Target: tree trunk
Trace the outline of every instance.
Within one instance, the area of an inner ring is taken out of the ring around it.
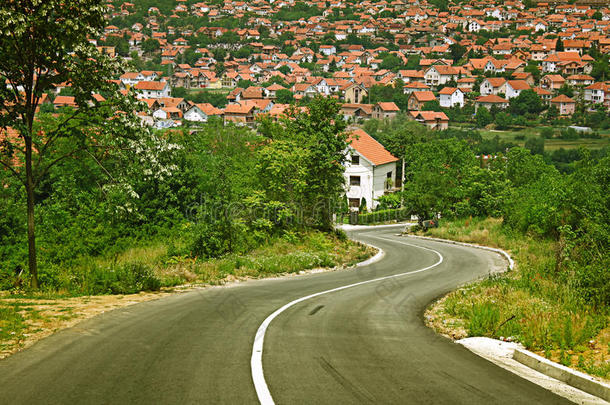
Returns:
[[[32,165],[32,141],[31,137],[24,137],[26,151],[25,155],[26,165],[26,182],[27,204],[27,217],[28,239],[28,260],[29,270],[31,277],[31,284],[32,288],[37,289],[39,288],[36,253],[35,234],[35,213],[34,208],[35,204],[34,199],[34,183]]]

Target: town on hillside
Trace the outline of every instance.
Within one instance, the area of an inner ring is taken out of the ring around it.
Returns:
[[[297,2],[291,0],[221,1],[164,0],[127,2],[108,0],[108,25],[102,38],[92,39],[103,52],[125,58],[131,69],[115,80],[125,92],[132,88],[149,109],[139,114],[144,124],[161,128],[203,123],[212,117],[254,127],[258,114],[280,117],[292,103],[304,107],[314,96],[334,97],[344,104],[340,113],[353,124],[372,118],[392,120],[398,113],[438,131],[456,124],[500,129],[534,126],[545,123],[591,130],[610,128],[607,110],[610,106],[610,9],[607,1],[548,2],[526,1],[367,1],[361,2],[338,0]],[[44,100],[47,109],[75,105],[68,83]]]

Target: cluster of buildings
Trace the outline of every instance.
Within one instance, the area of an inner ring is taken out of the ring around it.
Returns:
[[[450,120],[443,110],[466,106],[506,109],[511,99],[531,88],[545,103],[556,106],[560,114],[566,116],[573,114],[579,102],[598,109],[600,104],[610,109],[610,78],[594,73],[595,58],[590,55],[592,48],[600,55],[610,54],[610,9],[581,3],[569,4],[539,2],[529,9],[521,1],[472,1],[441,10],[430,3],[399,0],[352,4],[338,0],[305,3],[319,11],[314,15],[288,21],[277,18],[282,9],[291,10],[296,3],[291,0],[249,2],[226,0],[219,4],[200,2],[190,5],[184,0],[174,0],[172,12],[163,14],[156,6],[145,10],[142,20],[124,27],[108,26],[101,41],[106,44],[114,36],[128,39],[131,52],[144,59],[160,58],[159,70],[126,72],[116,81],[124,90],[133,89],[150,108],[141,118],[148,124],[162,126],[180,125],[182,121],[203,122],[216,115],[227,121],[253,125],[258,114],[281,115],[291,103],[319,95],[338,98],[343,104],[341,112],[347,120],[354,122],[370,118],[391,119],[400,111],[433,129],[447,129]],[[172,89],[185,89],[190,94],[199,91],[223,93],[227,98],[222,104],[196,103],[187,95],[182,98],[172,97]],[[138,4],[113,1],[108,18],[126,18],[138,12]],[[373,86],[389,86],[403,96],[403,102],[391,99],[370,102]],[[59,95],[52,101],[56,107],[74,104],[70,96]],[[152,53],[144,51],[143,44],[152,38],[158,42],[160,48]],[[239,19],[246,24],[234,29],[224,28],[226,19]],[[185,16],[202,22],[200,26],[178,24]],[[197,56],[193,64],[184,63],[184,54],[194,50]],[[236,43],[222,43],[228,33],[240,40]],[[210,39],[205,47],[197,46],[202,35]],[[573,89],[571,98],[560,91],[567,86]],[[250,50],[245,57],[238,51],[245,46]],[[100,46],[106,53],[113,54],[112,47]]]

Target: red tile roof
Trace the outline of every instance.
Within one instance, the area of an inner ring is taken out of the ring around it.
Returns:
[[[165,88],[167,84],[166,82],[148,81],[141,81],[135,85],[135,89],[140,90],[144,90],[161,91]]]
[[[475,100],[476,102],[489,103],[508,103],[508,100],[505,99],[499,96],[495,95],[491,94],[493,95],[480,96]]]
[[[575,103],[575,100],[574,100],[567,96],[563,94],[560,95],[550,100],[551,102],[556,103]]]
[[[374,165],[377,166],[393,162],[400,160],[395,157],[378,142],[364,131],[360,129],[356,129],[348,136],[348,142],[351,142],[350,146]]]
[[[384,111],[400,111],[399,107],[393,102],[378,102],[377,105]]]

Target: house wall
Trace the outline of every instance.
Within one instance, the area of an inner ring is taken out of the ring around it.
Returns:
[[[452,107],[456,105],[460,105],[462,108],[464,104],[463,95],[464,94],[459,91],[455,91],[454,93],[450,95],[446,94],[441,94],[440,96],[440,100],[439,102],[441,107],[445,107],[447,108]]]
[[[195,109],[190,109],[185,113],[184,118],[184,119],[188,121],[201,122],[205,122],[207,121],[207,117],[204,113],[200,112]]]
[[[346,195],[348,199],[353,198],[361,199],[365,198],[368,209],[373,208],[372,204],[373,182],[373,167],[363,156],[358,154],[354,149],[349,148],[350,154],[360,156],[360,160],[358,165],[352,165],[350,161],[345,163],[345,170],[344,174],[346,187]],[[360,186],[350,186],[350,176],[360,176]]]
[[[384,195],[385,191],[385,184],[388,172],[392,172],[392,181],[395,185],[396,177],[396,162],[389,163],[375,167],[362,156],[357,153],[354,149],[350,148],[350,153],[360,156],[360,161],[358,165],[352,165],[349,161],[345,163],[345,170],[344,174],[346,187],[346,194],[347,198],[356,198],[360,199],[365,198],[367,209],[371,210],[377,207],[378,203],[376,199]],[[360,186],[350,186],[350,176],[360,176]]]
[[[375,167],[374,178],[374,184],[373,199],[375,200],[384,195],[385,193],[385,184],[388,172],[392,172],[392,185],[394,185],[396,178],[396,162],[391,162],[393,163],[389,163]],[[366,205],[369,207],[376,208],[379,202],[375,201],[370,205]]]

